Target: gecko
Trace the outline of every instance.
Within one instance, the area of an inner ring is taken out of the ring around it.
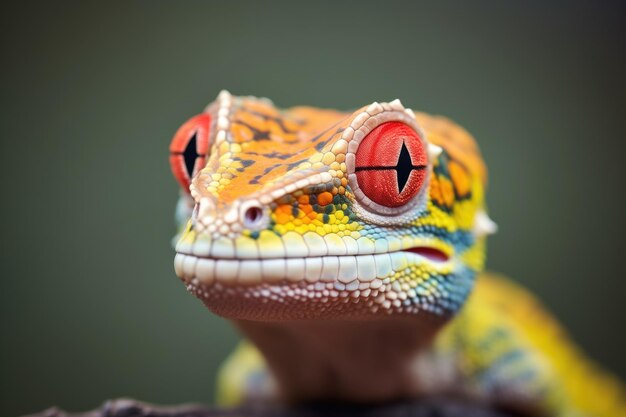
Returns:
[[[224,91],[199,114],[180,126],[170,144],[170,165],[181,189],[176,211],[175,272],[185,285],[210,311],[231,321],[245,338],[225,362],[218,376],[218,403],[228,405],[258,402],[292,404],[327,402],[366,404],[432,397],[454,397],[529,416],[626,416],[626,404],[622,382],[590,361],[570,340],[566,332],[533,295],[509,279],[484,270],[487,236],[497,230],[486,209],[487,171],[476,142],[466,130],[449,119],[406,109],[399,100],[376,102],[351,112],[302,106],[279,110],[269,99],[234,95]]]

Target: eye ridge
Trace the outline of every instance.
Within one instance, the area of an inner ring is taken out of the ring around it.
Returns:
[[[410,175],[413,170],[423,170],[427,168],[427,165],[414,165],[409,151],[404,141],[403,142],[396,166],[366,166],[356,167],[354,171],[383,170],[395,170],[399,192],[402,193]]]

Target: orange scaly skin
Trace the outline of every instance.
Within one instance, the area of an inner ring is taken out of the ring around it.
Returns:
[[[224,405],[248,401],[304,402],[308,401],[377,402],[436,395],[457,396],[530,415],[585,416],[625,416],[623,390],[617,381],[595,369],[570,343],[564,333],[529,294],[508,281],[482,273],[486,235],[496,230],[486,213],[483,197],[487,174],[473,137],[448,119],[413,112],[398,101],[372,104],[350,113],[304,107],[278,111],[268,99],[236,97],[224,92],[203,113],[187,122],[176,135],[170,148],[172,168],[183,189],[176,214],[180,227],[174,268],[190,291],[212,311],[231,320],[253,344],[244,341],[221,371],[219,398]]]

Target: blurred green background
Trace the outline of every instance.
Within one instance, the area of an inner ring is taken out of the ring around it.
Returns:
[[[626,84],[625,7],[619,4],[587,2],[410,2],[148,2],[20,3],[2,6],[1,125],[1,320],[0,375],[1,415],[19,415],[57,404],[72,411],[95,407],[107,398],[129,396],[156,403],[207,402],[213,397],[213,376],[219,363],[238,339],[228,323],[208,313],[199,301],[188,295],[173,273],[171,240],[177,187],[169,171],[167,147],[174,131],[225,88],[236,94],[267,96],[283,107],[301,104],[347,109],[397,97],[414,109],[448,115],[470,130],[480,142],[491,176],[488,198],[492,215],[501,229],[490,241],[489,268],[509,274],[540,295],[586,351],[617,374],[626,378],[624,239],[626,234],[624,183]]]

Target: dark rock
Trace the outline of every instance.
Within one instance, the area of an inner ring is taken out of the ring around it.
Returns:
[[[480,406],[447,399],[429,400],[373,406],[354,406],[330,404],[291,408],[279,408],[267,407],[227,409],[210,408],[197,405],[185,405],[165,407],[153,405],[129,399],[117,399],[105,402],[99,409],[83,413],[69,413],[54,407],[26,417],[264,417],[268,416],[285,417],[314,417],[318,416],[331,417],[435,417],[512,417],[514,414],[508,414],[501,411],[487,409]]]

